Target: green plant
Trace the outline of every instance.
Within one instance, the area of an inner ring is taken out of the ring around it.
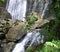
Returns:
[[[46,42],[45,44],[41,45],[41,47],[37,49],[38,48],[31,48],[31,47],[27,49],[27,52],[60,52],[60,41],[58,39],[58,41]]]
[[[60,41],[53,41],[51,42],[46,42],[42,47],[40,50],[40,52],[60,52]]]
[[[5,0],[0,0],[0,5],[2,5],[4,1]]]
[[[30,16],[28,20],[27,19],[28,25],[24,28],[26,31],[30,29],[34,23],[35,23],[36,19],[33,13],[28,15],[29,16]]]
[[[46,40],[47,40],[45,44],[43,44],[41,48],[35,49],[37,48],[33,49],[35,48],[29,48],[27,52],[60,52],[60,40],[59,42],[60,38],[60,0],[53,0],[53,2],[50,9],[49,10],[53,9],[54,11],[54,15],[55,13],[54,17],[55,19],[50,21],[49,23],[44,25],[44,26],[40,32],[41,34],[46,36]],[[55,41],[56,39],[58,41]],[[54,41],[52,41],[53,39]],[[48,42],[47,43],[47,41],[48,41]]]
[[[53,0],[53,7],[52,8],[54,9],[55,15],[55,24],[53,24],[53,26],[50,30],[50,32],[53,36],[54,34],[56,39],[60,39],[59,34],[60,36],[60,24],[59,26],[60,22],[60,0]]]
[[[29,25],[30,25],[34,24],[35,20],[36,20],[33,14],[28,21]]]
[[[50,41],[54,40],[52,39],[56,40],[60,39],[60,2],[59,4],[60,0],[53,0],[53,2],[49,10],[53,9],[54,11],[54,15],[55,13],[54,17],[55,19],[50,21],[49,23],[44,26],[41,32],[41,34],[45,35],[47,40]],[[48,10],[48,12],[49,12],[49,11]]]

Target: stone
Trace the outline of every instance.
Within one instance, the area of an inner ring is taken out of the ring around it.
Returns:
[[[0,18],[0,24],[2,24],[6,23],[6,20],[1,20]]]
[[[2,32],[3,28],[3,26],[0,22],[0,37],[1,39],[4,35],[3,34],[5,33]]]
[[[4,52],[11,52],[15,44],[14,42],[10,42],[6,43],[2,43],[1,46],[2,47]]]
[[[18,40],[22,38],[22,36],[24,36],[26,32],[24,29],[24,28],[26,25],[26,23],[24,22],[18,21],[14,23],[15,24],[11,26],[13,27],[11,27],[6,35],[7,40],[10,41],[14,41]]]
[[[6,9],[2,7],[0,7],[0,18],[1,20],[5,20],[12,19],[11,14],[10,16],[10,12],[9,14]]]
[[[11,20],[8,21],[4,20],[0,20],[0,40],[3,36],[4,37],[6,33],[7,33],[9,29],[12,25],[13,22],[10,23]],[[3,38],[3,39],[4,39],[5,38]]]
[[[44,20],[40,19],[41,20],[38,20],[34,23],[36,24],[33,24],[31,29],[33,29],[41,27],[45,24],[49,22],[48,20]]]
[[[1,47],[0,46],[0,51],[3,52],[4,52],[3,48]]]
[[[44,20],[42,16],[41,18],[41,15],[39,13],[35,12],[31,13],[29,14],[31,15],[27,16],[27,20],[32,17],[32,13],[33,14],[36,19],[34,23],[32,24],[30,29],[33,29],[41,27],[45,24],[49,22],[49,20],[45,19]]]
[[[11,28],[13,24],[14,26],[15,20],[10,19],[9,18],[8,23],[10,26]]]
[[[11,52],[13,48],[13,46],[16,44],[13,42],[9,42],[6,46],[6,52]]]

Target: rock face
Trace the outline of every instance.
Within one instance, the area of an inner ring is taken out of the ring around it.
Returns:
[[[39,28],[43,26],[45,24],[49,22],[48,20],[40,19],[36,21],[35,24],[33,24],[31,29]]]
[[[0,38],[4,37],[8,30],[6,30],[10,27],[8,27],[9,25],[7,20],[11,19],[11,15],[9,14],[5,8],[1,7],[0,8]]]
[[[41,27],[45,24],[49,22],[49,20],[45,19],[42,18],[40,14],[39,16],[39,13],[34,12],[33,14],[35,19],[36,17],[36,21],[32,24],[30,29],[33,29]],[[32,16],[32,15],[31,13],[28,17],[27,15],[27,18],[31,18]]]
[[[50,4],[51,2],[51,0],[27,0],[27,5],[28,3],[27,8],[27,10],[28,14],[30,12],[39,12],[37,13],[42,14],[43,11],[45,7],[45,4],[48,3]]]
[[[5,52],[11,52],[13,47],[15,43],[14,42],[11,42],[7,43],[5,48]]]
[[[3,48],[1,47],[0,46],[0,51],[3,52],[4,52]]]
[[[28,14],[28,13],[32,12],[36,12],[40,14],[42,17],[47,18],[51,16],[51,15],[55,15],[51,12],[53,10],[51,9],[49,10],[50,12],[48,12],[48,9],[51,5],[52,4],[52,0],[27,0],[27,5],[28,3],[27,8],[27,16]]]
[[[13,43],[7,41],[6,37],[5,36],[9,29],[10,27],[11,29],[11,27],[14,22],[14,20],[13,22],[11,16],[4,7],[0,7],[0,51],[3,52],[11,52],[12,46],[14,45],[14,41]],[[6,1],[7,0],[5,0],[5,1]]]
[[[12,19],[11,15],[9,14],[5,8],[1,7],[0,8],[0,20],[3,20]]]
[[[3,52],[11,52],[13,47],[15,44],[14,42],[10,42],[8,43],[2,43],[0,47],[0,51]]]
[[[24,35],[25,35],[26,31],[25,32],[24,27],[27,25],[23,22],[17,22],[11,27],[6,35],[7,40],[11,41],[15,41],[19,39]]]

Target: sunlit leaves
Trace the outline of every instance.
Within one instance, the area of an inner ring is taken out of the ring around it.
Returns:
[[[34,48],[31,47],[27,49],[27,52],[60,52],[60,41],[52,41],[52,42],[46,42],[44,45],[42,45],[42,47],[38,49],[34,47]],[[35,48],[35,49],[34,49]]]

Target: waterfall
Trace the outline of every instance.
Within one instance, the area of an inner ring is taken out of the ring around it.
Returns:
[[[50,2],[46,1],[44,8],[42,12],[41,16],[44,17],[46,10],[48,7],[49,3]]]
[[[49,4],[51,4],[51,0],[27,0],[28,2],[26,3],[30,5],[27,5],[28,9],[27,8],[28,12],[27,10],[28,14],[30,12],[35,12],[39,13],[43,18],[44,16]]]
[[[25,21],[25,16],[27,3],[27,0],[9,0],[9,4],[7,4],[6,8],[8,12],[12,15],[12,19],[15,20],[20,20]]]
[[[30,6],[29,3],[27,2],[27,0],[10,0],[8,5],[8,3],[6,7],[7,10],[12,15],[12,18],[13,20],[17,20],[18,19],[19,20],[25,21],[26,19],[25,20],[26,8],[28,8],[27,11],[31,10],[30,11],[34,11],[35,12],[36,11],[36,8],[39,2],[39,10],[37,9],[41,15],[43,17],[48,6],[49,2],[47,2],[47,0],[34,0],[35,1],[32,8],[31,9],[32,3],[31,4]],[[21,41],[15,45],[14,49],[12,50],[12,52],[25,52],[25,47],[27,44],[29,44],[29,46],[36,45],[44,42],[44,36],[41,36],[39,29],[35,29],[35,30],[29,32],[28,30],[27,35],[22,39],[22,41]],[[28,0],[29,2],[32,2],[32,0]],[[27,6],[27,3],[28,3],[29,6],[28,7],[26,7]],[[37,1],[38,3],[36,3]],[[28,8],[29,7],[29,8]]]
[[[28,30],[27,34],[21,42],[17,43],[15,47],[12,52],[25,52],[25,46],[29,43],[30,43],[29,46],[36,45],[37,45],[44,42],[44,40],[43,42],[44,36],[41,36],[39,30],[41,29],[36,29],[34,30],[29,32]]]

